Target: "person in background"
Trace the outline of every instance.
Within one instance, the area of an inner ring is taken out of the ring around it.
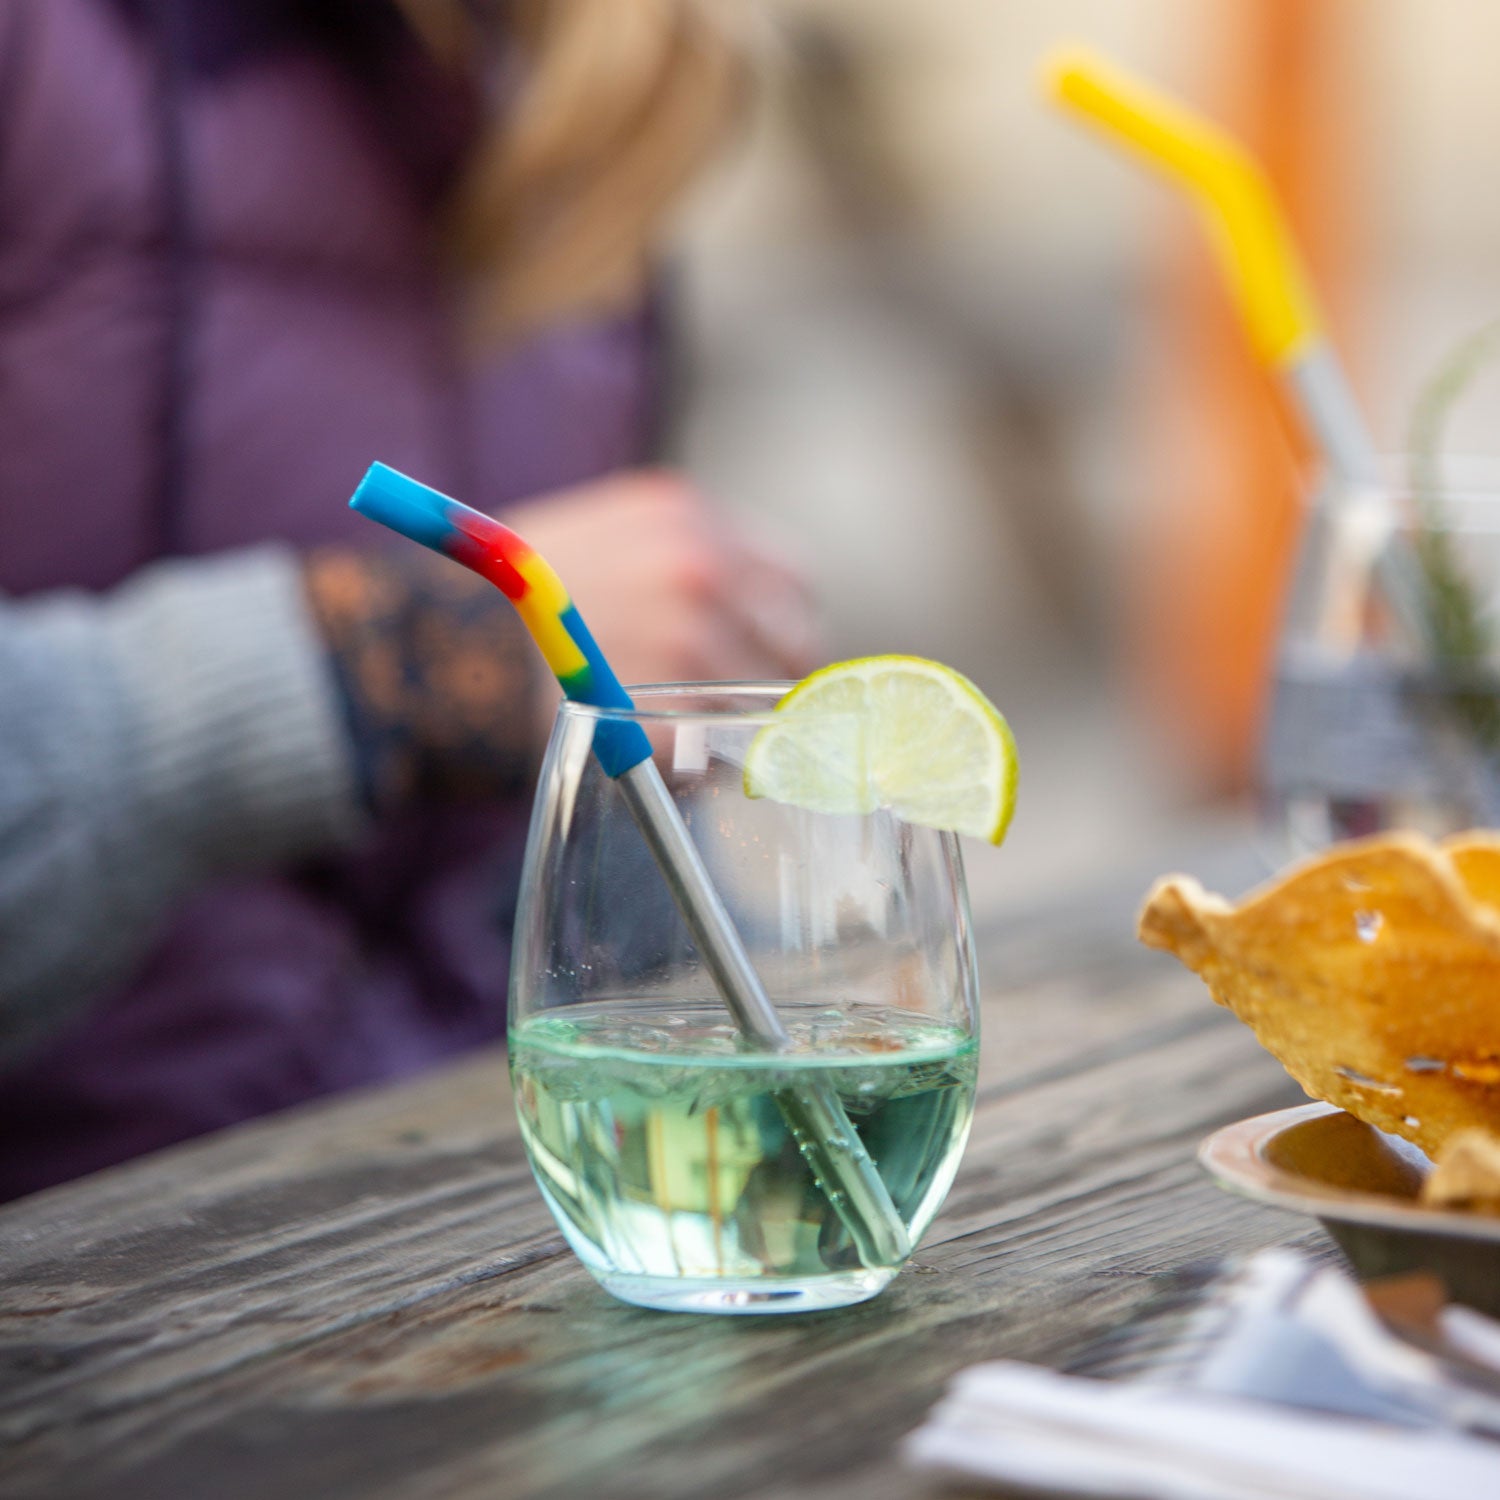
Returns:
[[[345,503],[376,457],[503,517],[555,564],[625,681],[801,675],[815,663],[812,612],[797,571],[715,513],[682,477],[648,467],[661,396],[661,305],[651,283],[651,234],[666,204],[724,130],[740,80],[734,51],[689,0],[214,0],[9,0],[0,24],[0,776],[0,1196],[11,1197],[205,1131],[341,1088],[405,1075],[503,1034],[509,934],[530,790],[556,695],[505,599],[463,570],[411,547],[388,547]]]

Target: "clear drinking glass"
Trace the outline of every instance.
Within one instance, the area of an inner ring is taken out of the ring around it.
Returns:
[[[1475,827],[1500,825],[1500,658],[1495,653],[1460,670],[1425,655],[1393,623],[1375,582],[1377,556],[1392,536],[1414,560],[1419,502],[1402,481],[1394,480],[1386,489],[1352,492],[1329,488],[1311,510],[1278,654],[1274,695],[1262,761],[1262,785],[1279,856],[1306,853],[1338,840],[1404,827],[1436,836]],[[1474,598],[1482,625],[1500,641],[1500,495],[1491,465],[1450,461],[1435,493],[1424,498],[1445,530],[1456,580]]]
[[[509,1052],[520,1125],[538,1184],[573,1250],[606,1289],[627,1301],[656,1308],[743,1313],[821,1309],[866,1300],[888,1284],[935,1214],[953,1178],[971,1121],[977,1062],[977,984],[962,863],[956,838],[879,812],[864,816],[820,814],[744,794],[744,755],[787,685],[707,684],[635,689],[633,714],[564,703],[542,769],[524,868],[513,961]],[[618,788],[591,754],[595,733],[606,719],[631,719],[648,733],[655,760],[764,986],[792,1036],[791,1048],[771,1054],[739,1035]],[[900,1221],[896,1245],[872,1254],[826,1155],[867,1154]],[[822,1141],[807,1138],[810,1099],[838,1122]]]

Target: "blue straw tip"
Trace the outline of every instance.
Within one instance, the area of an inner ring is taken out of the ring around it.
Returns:
[[[441,551],[444,541],[453,531],[446,512],[453,502],[448,497],[384,464],[377,462],[370,466],[348,503],[355,511],[414,541]]]

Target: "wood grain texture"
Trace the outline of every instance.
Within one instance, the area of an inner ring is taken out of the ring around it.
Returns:
[[[1191,976],[1131,943],[1128,922],[1081,923],[1061,942],[1030,922],[981,934],[986,992],[979,1103],[971,1143],[949,1200],[910,1266],[884,1295],[858,1309],[775,1319],[716,1319],[647,1313],[612,1301],[570,1256],[531,1182],[510,1109],[503,1059],[492,1053],[414,1083],[276,1117],[15,1204],[0,1213],[0,1494],[10,1498],[315,1496],[322,1500],[732,1497],[884,1500],[931,1494],[931,1484],[901,1467],[893,1451],[958,1368],[989,1356],[1057,1362],[1076,1344],[1129,1314],[1167,1273],[1195,1260],[1290,1240],[1326,1244],[1305,1222],[1225,1197],[1193,1165],[1195,1143],[1217,1124],[1298,1101],[1299,1092]]]

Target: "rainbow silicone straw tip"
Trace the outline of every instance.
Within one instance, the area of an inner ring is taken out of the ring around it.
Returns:
[[[352,509],[404,536],[451,558],[494,583],[512,602],[568,698],[597,708],[632,710],[633,703],[602,654],[558,575],[535,549],[501,523],[379,462],[370,467],[350,502]],[[742,942],[652,758],[651,743],[639,723],[606,715],[595,726],[593,748],[603,770],[615,781],[666,882],[707,969],[742,1034],[770,1051],[789,1049],[792,1038],[760,982]],[[910,1252],[907,1230],[889,1193],[830,1084],[817,1082],[778,1092],[777,1103],[867,1266],[896,1264]]]
[[[495,584],[510,599],[568,699],[607,709],[632,709],[633,703],[599,649],[561,579],[543,557],[514,531],[492,518],[379,462],[371,466],[349,503],[354,510],[404,536],[449,557]],[[650,742],[638,724],[606,718],[596,728],[595,751],[607,774],[615,778],[651,757]]]

